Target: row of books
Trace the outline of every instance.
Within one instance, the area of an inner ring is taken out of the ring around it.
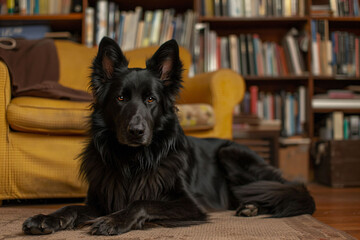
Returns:
[[[159,9],[154,11],[145,11],[140,7],[136,7],[134,11],[121,11],[117,3],[104,0],[98,1],[95,9],[91,7],[87,8],[85,20],[86,23],[85,32],[86,45],[90,47],[94,45],[98,45],[101,39],[105,36],[110,37],[117,41],[123,50],[128,50],[136,48],[162,44],[164,42],[171,39],[175,39],[181,45],[191,50],[192,39],[195,20],[195,16],[193,11],[189,10],[185,13],[176,15],[174,9],[167,9],[163,10]]]
[[[305,12],[305,0],[201,0],[201,12],[202,16],[206,16],[210,17],[214,16],[245,17],[257,17],[274,16],[281,17],[300,16],[304,16]]]
[[[319,134],[321,139],[328,140],[341,140],[356,139],[360,139],[360,115],[346,115],[340,111],[335,111],[327,116],[325,120],[324,126],[320,128]]]
[[[42,14],[68,14],[72,12],[82,12],[82,0],[50,0],[52,1],[44,0],[8,0],[4,2],[0,2],[0,14],[19,14],[23,15]]]
[[[196,24],[195,37],[195,45],[198,49],[194,50],[194,69],[195,73],[214,71],[221,68],[230,68],[242,75],[263,76],[277,76],[300,75],[304,75],[306,71],[303,55],[300,49],[298,38],[299,33],[296,29],[292,29],[283,37],[282,45],[272,42],[262,41],[258,34],[244,34],[236,35],[232,34],[228,36],[217,36],[216,32],[209,30],[209,26],[206,23]]]
[[[341,16],[339,17],[348,16],[360,16],[359,5],[359,4],[358,0],[329,0],[330,7],[332,12],[333,16]]]
[[[355,34],[348,32],[336,31],[329,33],[329,25],[328,20],[312,20],[311,24],[312,32],[312,66],[314,75],[343,75],[360,77],[360,49],[359,45],[360,41],[360,36],[356,36]]]
[[[249,91],[246,92],[243,100],[239,107],[235,112],[235,114],[240,113],[244,115],[254,115],[261,119],[265,120],[268,122],[279,122],[281,126],[281,136],[286,137],[304,134],[304,126],[306,122],[306,106],[306,99],[307,91],[305,87],[301,86],[294,92],[281,91],[276,93],[259,91],[259,87],[254,85],[249,87]]]

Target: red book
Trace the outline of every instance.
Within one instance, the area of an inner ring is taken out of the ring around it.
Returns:
[[[277,67],[278,74],[279,76],[283,76],[284,75],[283,70],[283,68],[281,64],[280,50],[280,46],[276,44],[275,47],[275,52]]]
[[[282,68],[283,68],[284,76],[288,76],[289,74],[288,64],[286,60],[284,48],[281,46],[279,46],[280,56]]]
[[[270,120],[274,120],[275,119],[275,115],[274,110],[275,110],[274,103],[274,97],[271,93],[269,96],[269,109],[268,107],[269,111],[269,118]]]
[[[251,86],[249,87],[250,93],[250,101],[251,105],[250,103],[251,109],[250,107],[251,112],[252,113],[250,114],[257,115],[257,110],[258,94],[258,87],[256,86]]]

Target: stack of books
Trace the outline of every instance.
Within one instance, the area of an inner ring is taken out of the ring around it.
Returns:
[[[347,90],[335,89],[334,90],[330,90],[325,94],[315,94],[312,99],[312,108],[316,110],[317,109],[352,109],[352,110],[356,109],[360,109],[360,94],[355,92],[351,90]]]

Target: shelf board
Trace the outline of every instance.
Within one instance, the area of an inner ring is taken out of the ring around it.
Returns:
[[[243,76],[243,78],[248,81],[304,81],[308,80],[309,76],[308,75],[296,76],[254,76],[247,75]]]
[[[331,113],[335,111],[340,111],[344,113],[351,114],[355,114],[360,113],[360,108],[349,109],[339,108],[329,108],[319,109],[321,108],[314,109],[313,107],[312,112],[315,113]]]
[[[325,16],[312,16],[309,18],[316,20],[327,20],[333,22],[360,22],[360,17],[350,17],[352,16],[346,17],[341,17]]]
[[[75,20],[79,20],[79,21],[83,19],[83,14],[81,13],[73,13],[69,14],[65,14],[47,15],[40,15],[42,14],[34,15],[21,15],[17,14],[9,15],[0,15],[0,20],[5,21],[13,21],[32,20],[39,21],[37,20],[52,21],[62,21],[71,20],[71,21]]]
[[[237,28],[240,29],[256,29],[263,28],[267,29],[282,28],[300,27],[305,25],[308,21],[308,17],[199,17],[199,22],[209,23],[211,29],[216,29],[220,30],[225,29],[232,31]]]
[[[317,81],[345,81],[343,80],[350,81],[360,81],[360,77],[350,76],[338,75],[334,75],[336,76],[313,76],[313,79]]]
[[[291,17],[228,17],[224,16],[216,17],[200,16],[198,21],[205,22],[222,22],[220,23],[229,22],[269,22],[267,21],[274,22],[305,22],[309,19],[306,17],[297,16]]]

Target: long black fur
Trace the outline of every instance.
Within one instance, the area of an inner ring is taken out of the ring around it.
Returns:
[[[281,175],[278,170],[264,162],[262,158],[246,147],[227,140],[215,139],[202,139],[186,137],[177,119],[175,101],[182,87],[181,80],[182,67],[177,43],[173,40],[164,43],[146,63],[146,69],[128,68],[128,62],[117,44],[109,38],[104,38],[100,44],[98,54],[92,64],[91,87],[94,99],[89,142],[81,156],[81,175],[89,184],[86,204],[81,206],[68,206],[48,215],[37,215],[26,220],[23,225],[23,231],[27,234],[46,234],[65,229],[72,229],[90,223],[92,234],[107,235],[116,235],[135,229],[141,229],[146,222],[167,227],[183,226],[202,223],[208,220],[206,212],[216,210],[236,209],[236,216],[254,216],[260,214],[270,214],[274,217],[284,217],[302,214],[312,214],[316,208],[314,202],[304,185],[286,181]]]

